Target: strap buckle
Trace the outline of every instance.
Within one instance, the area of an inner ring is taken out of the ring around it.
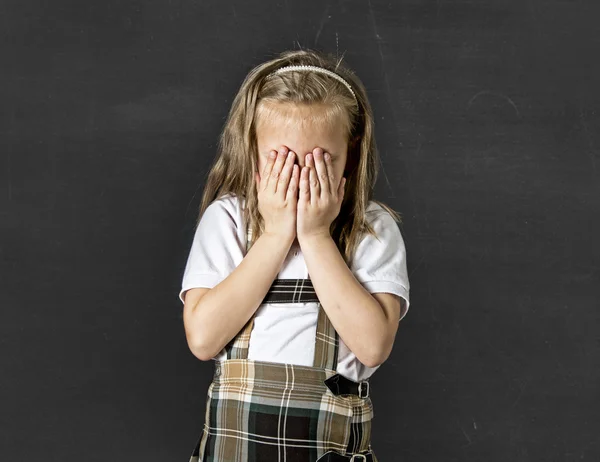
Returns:
[[[358,462],[359,460],[363,462],[367,462],[367,458],[366,455],[362,454],[356,454],[352,455],[350,462]]]
[[[368,381],[363,381],[358,384],[358,393],[360,398],[368,398],[370,394],[370,385]],[[363,387],[366,383],[366,391],[364,395],[363,393],[364,388]],[[365,460],[366,462],[366,457]]]

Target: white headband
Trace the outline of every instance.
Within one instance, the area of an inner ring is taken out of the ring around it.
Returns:
[[[358,106],[357,98],[352,88],[348,82],[336,73],[324,68],[310,65],[290,65],[278,69],[267,76],[267,78],[287,72],[294,71],[311,71],[322,74],[327,75],[335,79],[346,86],[354,98],[354,99]]]

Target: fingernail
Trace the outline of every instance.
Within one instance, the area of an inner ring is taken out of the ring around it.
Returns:
[[[276,155],[275,151],[271,151],[269,154],[270,159],[271,158],[275,158],[276,156]]]

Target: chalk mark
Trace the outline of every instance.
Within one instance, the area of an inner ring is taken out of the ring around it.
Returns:
[[[475,99],[482,95],[487,94],[505,99],[514,109],[518,117],[520,118],[520,112],[518,108],[514,102],[511,98],[503,94],[491,91],[485,90],[483,90],[474,95],[469,101],[467,105],[467,110],[468,110]]]
[[[369,10],[373,28],[374,33],[377,43],[381,62],[383,71],[385,76],[384,59],[382,50],[381,45],[382,38],[381,38],[373,12],[371,0],[368,0]],[[388,87],[389,90],[389,84]]]
[[[458,421],[456,421],[463,434],[467,440],[468,442],[469,443],[463,446],[464,447],[468,446],[472,444],[472,440],[463,428]]]
[[[391,92],[389,82],[385,68],[385,62],[381,45],[382,40],[380,35],[373,11],[372,4],[371,0],[368,0],[369,14],[373,31],[375,37],[383,75],[384,77],[384,81],[389,102],[392,101]],[[388,187],[391,189],[391,184],[389,179],[384,169],[382,167],[381,172],[382,172]],[[393,103],[390,104],[394,126],[395,130],[397,128],[396,121],[396,116],[394,113]]]
[[[510,405],[511,410],[517,403],[520,399],[528,383],[529,379],[526,379],[522,386],[518,395],[514,402]]]
[[[397,121],[398,119],[393,101],[391,89],[388,76],[385,67],[385,61],[382,48],[382,44],[383,40],[379,32],[373,9],[371,0],[368,0],[369,14],[374,35],[375,36],[383,74],[385,86],[392,116],[393,126],[396,131],[398,127]],[[408,194],[414,210],[415,212],[417,209],[417,205],[413,193],[412,181],[410,169],[407,166],[406,170],[406,174],[408,186]],[[384,169],[381,169],[382,172],[388,187],[391,189],[390,181],[386,174]],[[418,152],[420,152],[421,145],[419,144]]]
[[[318,41],[318,40],[326,22],[329,17],[328,12],[329,14],[330,4],[328,0],[326,7],[326,8],[322,17],[319,28],[317,32],[314,40],[314,44],[317,45]]]
[[[409,277],[412,277],[416,271],[427,255],[428,254],[423,254],[419,261],[418,262],[412,269],[409,274]]]

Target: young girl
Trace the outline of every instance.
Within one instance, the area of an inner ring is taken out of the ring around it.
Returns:
[[[348,69],[332,58],[310,50],[286,52],[250,71],[234,101],[221,137],[218,156],[209,174],[201,206],[200,216],[183,278],[180,296],[187,342],[192,353],[201,360],[216,359],[213,382],[209,385],[204,428],[189,462],[300,462],[377,461],[370,444],[373,413],[368,378],[389,357],[398,327],[410,304],[405,250],[396,212],[371,198],[377,174],[378,160],[373,132],[373,115],[362,82]]]

